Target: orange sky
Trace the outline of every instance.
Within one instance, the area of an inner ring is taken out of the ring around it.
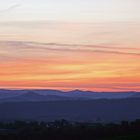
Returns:
[[[99,45],[71,44],[65,44],[58,43],[54,44],[23,41],[0,41],[0,87],[3,88],[47,88],[67,90],[74,89],[94,90],[99,91],[127,91],[131,90],[138,91],[140,90],[140,50],[139,46],[125,47],[118,45]]]
[[[102,91],[140,91],[140,13],[140,0],[81,0],[73,0],[69,1],[63,0],[57,1],[59,0],[23,0],[25,1],[17,0],[5,0],[0,2],[0,88],[40,88],[68,90],[75,89]]]

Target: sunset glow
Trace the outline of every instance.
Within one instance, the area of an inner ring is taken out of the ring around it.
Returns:
[[[17,0],[5,0],[4,2],[0,1],[0,88],[37,89],[37,88],[46,89],[55,89],[68,90],[77,89],[101,91],[140,91],[140,13],[139,7],[140,3],[138,0],[114,0],[108,5],[102,0],[86,0],[76,1],[74,6],[74,0],[67,3],[62,0],[58,4],[57,0],[52,1],[50,0],[30,0],[30,2]]]

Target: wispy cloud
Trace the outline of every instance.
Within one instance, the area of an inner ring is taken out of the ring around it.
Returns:
[[[28,87],[40,87],[42,88],[48,86],[48,87],[68,88],[79,88],[103,90],[115,90],[113,91],[122,90],[139,90],[139,81],[140,77],[139,72],[140,67],[139,64],[140,54],[139,49],[127,48],[121,48],[105,46],[77,44],[72,44],[50,43],[44,43],[24,41],[0,41],[0,83],[1,87]],[[15,85],[12,84],[15,82]]]
[[[0,9],[0,13],[6,13],[11,11],[21,6],[20,4],[14,4],[9,7],[5,9],[1,10]]]
[[[38,50],[39,51],[49,51],[68,52],[73,52],[73,51],[77,52],[81,52],[100,53],[115,54],[132,55],[140,55],[140,49],[138,48],[124,48],[112,47],[104,46],[90,45],[74,44],[67,44],[51,43],[44,43],[32,42],[16,41],[1,41],[0,44],[1,45],[0,48],[3,44],[6,47],[18,50],[22,50],[27,51],[27,52],[33,50],[31,51],[35,51],[34,52]]]

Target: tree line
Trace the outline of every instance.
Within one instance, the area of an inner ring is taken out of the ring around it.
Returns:
[[[125,121],[123,121],[119,123],[103,123],[83,122],[71,122],[64,120],[58,120],[51,122],[37,122],[35,121],[31,122],[25,121],[5,122],[0,122],[0,140],[132,140],[139,140],[140,138],[140,119],[131,122]]]

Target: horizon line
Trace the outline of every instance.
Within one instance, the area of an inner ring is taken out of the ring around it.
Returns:
[[[43,90],[41,91],[46,90],[53,90],[51,91],[55,90],[54,91],[69,92],[74,91],[89,92],[104,93],[117,93],[124,92],[122,93],[133,92],[140,92],[140,91],[130,90],[126,91],[128,90],[123,91],[125,90],[119,91],[104,91],[90,90],[84,90],[76,88],[74,89],[67,89],[63,90],[61,89],[57,89],[45,88],[47,89],[43,88],[0,88],[0,90],[12,90],[10,91],[14,90],[18,91],[21,90],[25,90],[29,91],[34,90]]]

